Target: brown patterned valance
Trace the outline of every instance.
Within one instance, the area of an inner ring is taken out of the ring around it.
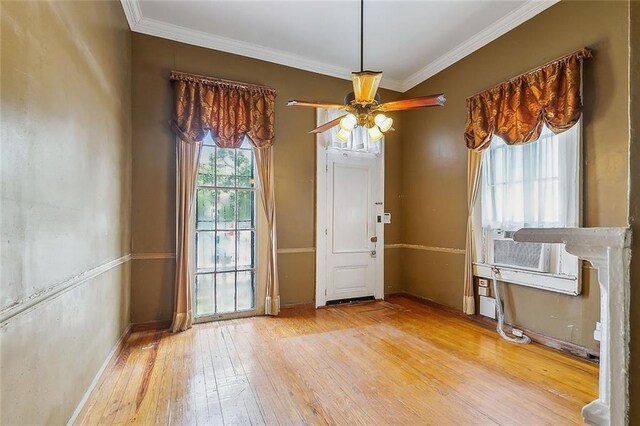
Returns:
[[[488,147],[493,136],[497,135],[508,144],[524,144],[538,139],[544,123],[555,133],[560,133],[572,127],[579,119],[582,112],[581,91],[581,60],[592,56],[590,50],[584,48],[473,96],[467,99],[467,119],[465,133],[466,144],[469,149],[482,150]]]
[[[274,138],[274,107],[276,91],[268,87],[243,83],[172,71],[170,77],[174,90],[175,111],[171,125],[178,137],[187,142],[201,141],[209,131],[218,146],[230,148],[240,146],[244,137],[248,136],[254,146],[261,148],[272,146]]]

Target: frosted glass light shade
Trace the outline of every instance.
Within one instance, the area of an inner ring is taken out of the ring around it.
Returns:
[[[357,122],[357,117],[353,114],[347,114],[346,116],[341,119],[340,124],[341,129],[345,130],[350,132],[355,126]]]
[[[374,126],[368,129],[369,139],[372,141],[376,141],[382,138],[383,134],[378,126]]]
[[[337,133],[336,135],[339,140],[346,143],[351,133],[351,130],[346,130],[343,128],[341,128]]]
[[[392,119],[383,114],[377,114],[374,119],[375,124],[377,125],[382,132],[386,132],[387,131],[392,127],[393,121]]]

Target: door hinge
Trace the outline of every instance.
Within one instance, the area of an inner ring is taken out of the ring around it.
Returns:
[[[325,288],[325,297],[327,294],[327,290]]]
[[[325,171],[329,172],[328,171],[328,165],[325,165]]]

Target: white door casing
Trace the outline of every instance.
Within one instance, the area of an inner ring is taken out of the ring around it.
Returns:
[[[318,136],[317,147],[317,176],[316,180],[317,210],[316,253],[316,307],[327,305],[326,301],[371,296],[381,300],[384,296],[384,227],[382,218],[384,211],[384,142],[381,154],[340,150],[325,147],[322,138]]]

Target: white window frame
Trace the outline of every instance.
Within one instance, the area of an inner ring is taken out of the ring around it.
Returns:
[[[494,267],[498,269],[501,280],[505,282],[575,296],[582,293],[582,269],[581,261],[565,252],[559,245],[551,245],[549,257],[551,264],[551,272],[533,271],[521,268],[490,264],[488,254],[489,249],[488,245],[492,243],[490,236],[482,226],[482,193],[484,180],[481,175],[480,186],[473,213],[473,234],[474,242],[473,249],[474,253],[473,274],[478,277],[492,279]],[[576,187],[574,203],[576,207],[578,226],[582,226],[583,207],[582,195],[583,191],[582,172],[582,118],[576,123],[578,142],[577,140],[576,170]],[[576,262],[576,266],[569,267],[575,272],[575,276],[562,274],[562,264],[569,261]]]

